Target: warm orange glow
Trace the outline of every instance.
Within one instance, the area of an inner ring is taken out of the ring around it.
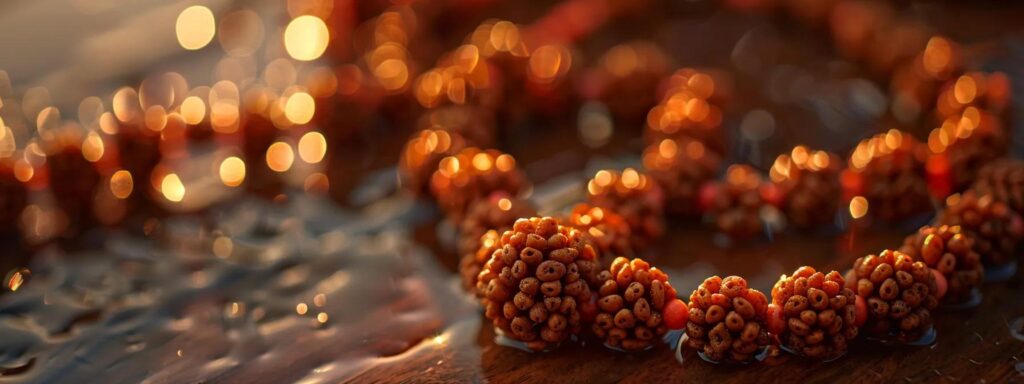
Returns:
[[[408,79],[409,75],[407,66],[404,61],[396,59],[386,59],[373,69],[374,75],[385,89],[389,91],[395,91],[404,87]]]
[[[196,6],[188,7],[179,14],[176,23],[176,33],[178,42],[184,49],[191,50],[197,50],[203,48],[211,42],[216,32],[216,25],[214,16],[211,10],[203,6]]]
[[[9,127],[4,126],[3,120],[0,118],[0,158],[4,158],[11,157],[15,152],[17,146],[14,134]]]
[[[849,211],[852,218],[857,219],[864,217],[868,213],[869,205],[867,199],[862,196],[855,196],[850,202],[849,207]]]
[[[529,66],[531,78],[536,81],[542,83],[549,83],[557,77],[566,73],[571,65],[571,56],[565,48],[559,46],[549,45],[538,47],[531,55],[529,61]]]
[[[222,161],[219,167],[219,176],[222,183],[227,186],[234,187],[241,185],[244,181],[246,176],[246,166],[243,160],[235,156],[231,156]]]
[[[936,36],[929,40],[923,53],[923,66],[925,71],[930,75],[934,77],[939,78],[951,69],[953,57],[953,47],[949,40]]]
[[[103,139],[95,132],[90,132],[83,141],[81,148],[83,157],[90,162],[94,162],[98,161],[103,157],[105,149]]]
[[[110,190],[115,197],[119,199],[127,199],[133,191],[134,185],[133,178],[130,172],[126,170],[119,170],[113,174],[110,179]]]
[[[678,144],[674,140],[668,139],[664,139],[659,143],[658,148],[658,152],[660,156],[666,159],[671,159],[676,157],[678,153]]]
[[[180,202],[184,197],[186,192],[186,188],[176,173],[169,173],[162,178],[160,190],[164,197],[171,202]]]
[[[327,48],[329,40],[329,32],[327,27],[323,20],[315,16],[309,15],[304,15],[293,19],[288,25],[284,33],[284,42],[286,50],[291,57],[297,60],[304,61],[310,61],[319,58]]]
[[[507,198],[503,198],[499,199],[498,204],[499,209],[503,211],[507,211],[511,210],[512,206],[512,201]]]
[[[31,271],[27,268],[17,268],[9,273],[6,278],[6,286],[11,292],[16,291],[19,289],[27,282],[31,275]]]
[[[146,109],[144,120],[147,128],[153,131],[161,131],[167,126],[167,114],[165,109],[159,105],[155,105]]]
[[[285,105],[285,117],[294,124],[298,125],[305,124],[312,120],[316,109],[315,101],[311,95],[305,92],[296,92],[287,98]]]
[[[956,82],[953,89],[955,100],[961,104],[968,104],[973,101],[977,94],[977,85],[972,77],[964,75],[960,77]]]
[[[493,162],[490,154],[483,152],[475,154],[472,160],[473,167],[480,171],[489,171],[493,166]]]
[[[15,162],[14,169],[14,174],[17,179],[22,182],[27,182],[33,178],[35,171],[33,167],[27,159],[23,158]]]
[[[507,172],[512,171],[515,167],[516,163],[514,158],[510,155],[506,154],[501,154],[503,155],[499,155],[495,161],[496,168],[502,172]]]
[[[293,164],[294,160],[294,153],[291,146],[287,143],[279,141],[271,144],[266,153],[266,163],[270,169],[276,172],[285,172],[289,170]]]
[[[636,170],[631,168],[627,168],[622,172],[621,179],[622,184],[627,188],[632,189],[637,188],[641,183],[641,176]]]
[[[199,96],[189,96],[184,99],[180,106],[180,113],[185,122],[190,125],[196,125],[202,122],[206,114],[206,104]]]
[[[304,161],[311,164],[318,163],[322,161],[327,151],[327,146],[326,139],[320,132],[312,131],[303,135],[300,139],[298,145],[298,149],[299,157]]]

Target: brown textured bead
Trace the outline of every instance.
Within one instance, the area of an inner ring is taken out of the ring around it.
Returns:
[[[931,268],[937,270],[947,279],[948,289],[942,300],[948,303],[953,304],[962,303],[970,299],[972,290],[982,282],[984,272],[980,255],[974,250],[973,239],[963,234],[959,226],[923,226],[918,232],[907,237],[900,251],[922,261]]]
[[[657,105],[648,112],[645,138],[648,143],[655,144],[666,138],[673,139],[692,138],[702,143],[709,151],[720,155],[726,152],[726,139],[721,127],[722,117],[722,107],[731,96],[731,81],[726,72],[683,68],[676,71],[666,82],[666,91]]]
[[[748,362],[753,360],[758,352],[769,344],[769,338],[766,320],[768,302],[764,294],[749,287],[744,279],[736,276],[730,276],[723,279],[718,276],[714,276],[707,279],[690,295],[689,314],[686,330],[688,346],[702,352],[710,359],[718,361]]]
[[[603,257],[602,265],[606,265],[616,256],[632,256],[634,252],[630,243],[631,231],[624,218],[612,211],[584,203],[579,203],[573,208],[565,222],[569,226],[576,228],[588,236],[599,249]]]
[[[804,146],[797,146],[788,154],[783,154],[777,157],[769,172],[770,179],[775,184],[782,195],[786,197],[782,203],[782,209],[786,216],[789,224],[799,229],[808,229],[833,223],[841,197],[841,191],[839,185],[839,172],[841,168],[841,161],[836,155],[823,151],[812,151]]]
[[[456,222],[461,220],[470,204],[495,192],[504,192],[514,196],[526,188],[527,182],[523,173],[517,166],[513,157],[496,150],[483,150],[469,146],[453,156],[442,159],[437,170],[433,173],[430,186],[432,194],[441,208]]]
[[[973,191],[968,191],[962,194],[953,195],[946,199],[946,207],[937,220],[939,224],[961,227],[963,233],[973,239],[974,249],[981,257],[984,266],[1001,266],[1015,260],[1017,253],[1024,238],[1024,225],[1020,216],[1014,212],[1004,203],[996,200],[990,195],[979,195]]]
[[[959,115],[945,119],[940,127],[933,129],[929,136],[928,146],[934,156],[940,157],[929,161],[940,160],[948,166],[951,192],[961,192],[967,189],[975,180],[980,169],[986,165],[1006,155],[1009,148],[1009,142],[1001,122],[989,113],[973,107],[969,107]]]
[[[750,238],[766,230],[762,218],[763,211],[776,209],[769,203],[769,197],[777,194],[774,190],[774,186],[765,182],[757,171],[748,165],[732,165],[727,170],[725,180],[721,182],[709,185],[714,191],[711,195],[708,204],[707,213],[714,221],[718,230],[734,238],[741,239]]]
[[[676,290],[671,286],[665,273],[641,259],[628,259],[624,257],[616,257],[608,269],[599,273],[598,308],[597,320],[593,325],[593,332],[610,346],[630,351],[645,349],[653,345],[667,332],[668,328],[663,322],[663,310],[669,301],[676,297]]]
[[[536,209],[531,201],[514,197],[503,191],[497,191],[486,198],[477,200],[470,205],[463,220],[459,224],[459,252],[464,255],[473,254],[480,248],[480,237],[489,230],[496,230],[499,234],[510,228],[517,219],[536,216]]]
[[[593,291],[597,286],[597,250],[579,230],[558,224],[555,219],[548,217],[534,217],[517,220],[511,229],[501,235],[493,252],[478,276],[477,289],[482,298],[486,317],[510,338],[524,342],[530,349],[541,350],[554,346],[580,330],[582,322],[582,307],[592,305]]]
[[[933,294],[937,289],[933,274],[925,263],[899,251],[885,250],[877,255],[870,255],[859,258],[853,263],[853,268],[846,277],[846,288],[852,290],[866,302],[868,315],[864,330],[875,335],[895,335],[899,340],[910,341],[918,339],[932,327],[931,311],[936,308],[938,301]]]
[[[842,275],[834,270],[826,274],[806,266],[797,269],[792,276],[783,275],[772,289],[772,304],[781,308],[782,318],[786,326],[778,336],[781,343],[797,353],[809,357],[819,359],[832,359],[845,353],[849,343],[859,334],[859,328],[856,324],[855,295],[853,290],[845,287],[845,281]]]
[[[426,129],[419,132],[407,141],[401,153],[398,163],[399,175],[404,188],[416,194],[426,192],[431,174],[436,171],[439,163],[443,158],[457,153],[465,147],[466,143],[462,136],[456,133],[452,133],[442,130]]]
[[[721,158],[717,153],[707,150],[702,142],[688,137],[680,137],[675,139],[667,138],[648,146],[643,152],[643,162],[645,169],[658,183],[662,188],[665,194],[666,211],[671,214],[686,216],[695,216],[700,214],[699,201],[700,191],[703,184],[712,180],[721,164]]]
[[[995,199],[1006,204],[1020,215],[1024,215],[1024,160],[1003,159],[989,164],[982,168],[978,173],[973,189],[981,195],[990,195]]]
[[[928,151],[908,134],[894,129],[860,142],[852,154],[846,171],[848,178],[852,180],[850,194],[864,196],[868,201],[872,215],[884,221],[893,222],[926,212],[932,208],[930,197],[925,176],[925,158]]]
[[[499,250],[498,246],[500,238],[500,234],[495,230],[489,230],[479,237],[477,241],[479,245],[475,251],[464,254],[460,261],[459,267],[459,271],[462,278],[463,288],[478,295],[480,294],[476,289],[477,279],[482,268],[486,262],[495,252]]]
[[[623,217],[629,225],[633,237],[632,242],[633,250],[640,251],[647,242],[660,236],[664,230],[663,214],[664,200],[661,188],[654,180],[643,173],[631,168],[626,168],[621,172],[610,170],[600,170],[587,184],[587,199],[591,204],[611,211]]]

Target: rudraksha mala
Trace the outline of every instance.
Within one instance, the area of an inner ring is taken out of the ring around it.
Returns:
[[[727,146],[721,127],[723,109],[731,94],[728,78],[713,70],[680,69],[663,81],[658,103],[647,113],[642,173],[632,169],[598,172],[587,185],[587,205],[581,204],[561,223],[549,218],[522,219],[508,232],[492,228],[479,238],[480,248],[463,254],[463,278],[485,264],[475,283],[487,309],[486,315],[507,337],[526,342],[531,349],[548,349],[593,320],[593,332],[610,346],[624,350],[644,349],[664,331],[685,326],[688,343],[709,359],[748,362],[775,339],[796,354],[819,359],[838,358],[862,329],[874,337],[910,342],[930,332],[933,312],[940,300],[954,305],[978,283],[982,260],[994,257],[979,251],[979,247],[1009,249],[1020,246],[1022,226],[1009,209],[980,209],[975,194],[1020,209],[1020,166],[994,160],[976,177],[975,170],[1003,155],[1002,150],[984,151],[985,146],[1002,146],[1010,87],[1005,74],[963,73],[964,51],[948,37],[930,36],[923,24],[895,19],[885,5],[826,1],[812,8],[790,5],[786,10],[811,25],[828,15],[852,11],[856,16],[832,21],[833,38],[845,56],[865,62],[880,74],[888,76],[894,119],[909,124],[933,115],[938,126],[923,144],[896,128],[861,141],[844,164],[836,155],[800,146],[779,157],[769,171],[770,185],[752,167],[738,164],[725,173],[725,184],[714,180]],[[730,209],[741,213],[736,225],[719,225],[723,231],[740,238],[762,230],[764,210],[779,207],[794,227],[809,228],[833,222],[841,204],[856,198],[863,206],[849,211],[854,220],[867,213],[885,222],[897,224],[932,210],[931,195],[941,199],[973,184],[976,190],[964,193],[973,200],[954,195],[935,225],[908,236],[900,251],[889,250],[859,258],[845,278],[839,272],[821,273],[808,266],[780,279],[771,293],[773,304],[739,277],[709,278],[691,295],[689,304],[676,299],[660,308],[664,329],[653,326],[654,311],[640,324],[644,301],[652,306],[664,274],[640,259],[619,258],[599,273],[598,253],[617,255],[656,238],[662,231],[662,215],[730,217]],[[559,259],[539,232],[563,233],[588,250],[587,272],[571,279],[598,292],[589,298],[561,296],[572,308],[551,304],[560,293],[543,292],[538,274],[555,270],[538,268],[538,260]],[[645,68],[641,65],[620,66],[616,55],[642,52],[642,44],[621,45],[604,57],[605,73],[589,74],[603,81],[595,91],[579,81],[585,97],[603,99],[617,119],[629,119],[645,98],[612,96],[607,90],[623,85],[614,75]],[[630,248],[619,237],[593,236],[594,229],[607,236],[608,223],[593,224],[595,208],[605,220],[621,215],[629,225]],[[435,196],[454,220],[481,195],[443,198],[444,188],[434,188]],[[521,60],[506,60],[482,65],[518,77]],[[521,188],[510,183],[490,189],[515,195]],[[864,29],[864,19],[880,26],[877,30]],[[531,238],[538,251],[524,255]],[[742,188],[722,194],[730,182]],[[455,65],[449,56],[438,67]],[[553,326],[547,315],[561,314]],[[423,106],[433,108],[437,104],[421,99]],[[484,108],[499,110],[493,102]]]

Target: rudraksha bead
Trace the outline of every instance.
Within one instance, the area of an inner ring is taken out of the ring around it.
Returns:
[[[893,222],[929,211],[932,207],[925,174],[925,164],[926,150],[908,134],[894,129],[884,134],[880,134],[860,142],[852,154],[844,176],[844,186],[849,194],[864,196],[868,201],[872,215],[884,221]]]
[[[990,195],[979,195],[973,191],[968,191],[962,194],[953,195],[946,199],[946,207],[938,219],[938,223],[943,225],[960,226],[963,233],[972,239],[975,251],[981,255],[982,261],[986,269],[997,269],[1014,261],[1019,250],[1024,233],[1024,225],[1020,216],[1014,212],[1004,203],[995,199]]]
[[[676,71],[666,82],[664,94],[659,104],[648,112],[646,128],[644,136],[648,143],[657,143],[666,138],[681,138],[686,137],[698,140],[710,151],[721,155],[726,151],[726,138],[721,126],[722,118],[721,107],[730,96],[731,90],[727,76],[720,72],[700,71],[690,68],[684,68]]]
[[[587,184],[587,199],[591,204],[611,211],[623,217],[629,225],[633,237],[632,244],[635,250],[642,247],[647,242],[660,236],[664,230],[663,210],[664,204],[664,197],[661,188],[652,178],[632,168],[627,168],[620,172],[612,170],[600,170]]]
[[[532,350],[542,350],[556,345],[580,331],[584,315],[589,321],[596,313],[592,302],[598,269],[598,251],[579,230],[559,224],[555,219],[548,216],[517,220],[512,229],[503,233],[498,241],[498,248],[486,263],[478,278],[477,289],[482,294],[486,317],[509,338],[523,342]]]
[[[466,144],[461,135],[443,130],[435,130],[427,129],[419,132],[406,143],[400,156],[398,164],[399,174],[403,187],[416,194],[426,192],[430,177],[442,159],[458,152],[464,148]]]
[[[514,157],[496,150],[483,150],[473,147],[467,147],[457,154],[442,159],[437,170],[432,174],[430,187],[432,194],[448,216],[457,222],[462,218],[470,204],[495,192],[504,192],[513,196],[517,195],[526,188],[527,182],[523,173],[517,166]]]
[[[944,276],[948,284],[947,292],[942,301],[951,304],[961,304],[970,300],[972,295],[972,290],[982,283],[984,273],[981,257],[973,248],[973,240],[963,234],[959,226],[942,226],[924,226],[916,233],[906,237],[900,251],[922,261],[930,268],[936,270]]]
[[[608,270],[599,273],[600,288],[598,290],[597,307],[598,311],[593,326],[594,333],[605,341],[606,345],[628,351],[636,351],[648,348],[659,342],[664,334],[670,329],[664,320],[666,307],[684,305],[676,296],[676,290],[670,285],[667,274],[639,258],[630,260],[624,257],[616,257]],[[674,315],[681,315],[682,311]]]
[[[515,221],[521,218],[526,218],[536,216],[536,209],[532,202],[514,197],[503,191],[496,191],[486,198],[477,200],[470,205],[464,218],[459,224],[459,252],[463,254],[473,253],[480,248],[479,238],[488,230],[496,230],[499,234],[510,228]]]
[[[505,193],[500,191],[491,194],[488,198],[478,200],[471,205],[465,219],[459,224],[459,251],[463,256],[460,262],[460,272],[463,277],[464,288],[468,290],[475,290],[477,276],[480,270],[495,249],[500,234],[511,227],[514,222],[521,218],[536,216],[536,209],[530,201],[512,197]]]
[[[766,321],[768,302],[764,294],[747,286],[747,282],[742,277],[730,276],[723,279],[718,276],[712,276],[704,281],[690,296],[688,321],[686,325],[687,345],[702,352],[706,358],[716,361],[749,362],[754,360],[756,356],[770,341]]]
[[[786,197],[782,202],[782,209],[786,216],[789,224],[802,230],[833,223],[841,197],[841,191],[839,183],[840,161],[836,155],[823,151],[812,151],[803,146],[797,146],[788,154],[779,154],[769,172],[770,179],[777,187],[780,193]]]
[[[589,237],[598,248],[602,256],[602,265],[606,265],[614,258],[620,256],[631,256],[635,253],[631,241],[631,229],[623,217],[612,211],[590,205],[586,203],[579,203],[573,207],[563,224],[579,230]]]
[[[990,195],[995,199],[1006,204],[1019,214],[1024,215],[1024,160],[1003,159],[989,164],[981,169],[972,188],[982,195]]]
[[[477,238],[478,248],[470,252],[464,252],[459,264],[459,271],[462,278],[463,288],[481,297],[482,293],[476,289],[479,275],[482,268],[495,251],[499,250],[500,233],[493,229],[487,231]]]
[[[769,322],[773,326],[772,332],[778,336],[782,344],[797,354],[817,359],[830,360],[846,354],[849,342],[856,338],[859,332],[854,291],[845,287],[845,280],[839,272],[832,271],[827,274],[817,271],[811,267],[805,266],[797,269],[792,276],[783,275],[772,289],[772,303],[769,308],[770,317],[778,316],[777,325]]]
[[[966,190],[975,181],[978,171],[986,165],[1006,155],[1009,148],[1007,136],[1000,122],[990,114],[969,106],[962,114],[944,121],[940,127],[933,129],[929,136],[928,145],[931,155],[928,160],[928,177],[935,177],[937,173],[949,178],[942,186],[950,189],[947,194],[936,194],[941,197]],[[934,189],[936,180],[930,180]],[[938,173],[936,168],[943,171]]]
[[[676,139],[664,139],[647,147],[643,154],[643,163],[646,171],[662,188],[666,198],[665,204],[667,213],[684,216],[696,216],[700,214],[699,199],[701,186],[714,178],[721,164],[721,157],[713,151],[707,151],[705,146],[700,141],[686,137],[681,137]]]
[[[846,277],[846,287],[852,290],[865,302],[868,313],[865,329],[869,334],[877,336],[895,336],[898,341],[909,342],[919,339],[931,329],[933,321],[930,311],[936,308],[940,296],[934,272],[923,262],[901,252],[886,249],[877,255],[872,254],[858,259],[854,262],[853,267]]]
[[[718,230],[736,239],[747,239],[765,231],[766,226],[763,219],[768,210],[773,210],[779,198],[774,186],[765,182],[757,171],[748,165],[732,165],[727,170],[725,180],[721,182],[706,184],[702,193],[702,205],[706,206],[707,214],[713,219]]]

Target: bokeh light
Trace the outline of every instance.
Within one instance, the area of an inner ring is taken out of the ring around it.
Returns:
[[[284,43],[289,56],[297,60],[304,61],[309,61],[317,59],[323,54],[327,47],[329,40],[329,32],[327,27],[323,20],[315,16],[309,15],[304,15],[293,19],[288,25],[284,33]]]
[[[216,25],[214,16],[211,10],[207,7],[196,5],[187,8],[180,13],[176,22],[176,31],[178,42],[184,49],[191,50],[197,50],[203,48],[211,42],[216,32]]]
[[[230,187],[235,187],[240,185],[244,182],[246,175],[246,166],[243,160],[236,156],[232,156],[223,160],[220,164],[218,174],[223,184]]]

